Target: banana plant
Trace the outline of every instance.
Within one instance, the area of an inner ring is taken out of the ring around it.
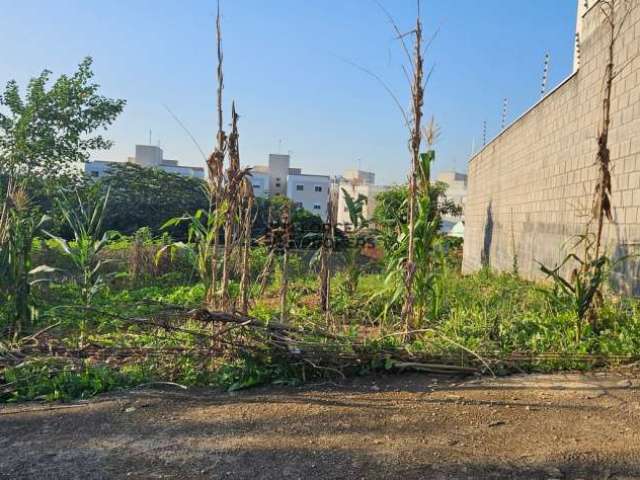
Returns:
[[[351,295],[356,292],[361,274],[361,270],[358,265],[358,261],[361,247],[364,246],[364,237],[368,226],[368,222],[364,216],[363,212],[368,200],[366,196],[361,194],[354,198],[345,188],[341,188],[343,193],[349,217],[350,229],[352,240],[346,251],[346,280],[345,285],[346,293]]]

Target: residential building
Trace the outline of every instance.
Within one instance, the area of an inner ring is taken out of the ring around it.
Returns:
[[[287,178],[289,174],[290,157],[289,155],[275,154],[269,154],[269,164],[268,168],[270,177],[269,186],[269,191],[270,195],[278,196],[279,195],[286,195],[287,189]]]
[[[455,226],[457,234],[454,236],[459,236],[460,230],[463,229],[464,209],[466,201],[467,191],[467,175],[459,172],[451,171],[443,171],[437,175],[435,181],[447,184],[447,188],[445,192],[446,199],[451,201],[456,205],[462,208],[463,214],[459,216],[445,215],[442,218],[442,226],[441,231],[448,235],[452,235],[452,231]]]
[[[328,197],[331,184],[330,176],[323,175],[303,174],[302,169],[290,167],[290,154],[269,154],[268,165],[253,166],[251,170],[254,195],[266,198],[273,196],[286,196],[295,204],[326,219]]]
[[[158,168],[167,172],[176,174],[204,179],[204,168],[179,165],[177,160],[164,159],[163,151],[159,146],[143,145],[136,145],[135,150],[135,157],[128,157],[128,162],[133,163],[146,168]],[[93,160],[85,163],[84,168],[86,174],[94,178],[98,178],[108,174],[112,166],[120,162]]]
[[[287,178],[287,197],[291,199],[295,205],[303,208],[312,213],[316,214],[325,220],[327,213],[327,207],[329,191],[331,186],[331,180],[329,176],[323,175],[311,175],[299,173],[301,174],[290,174]]]
[[[367,201],[363,208],[363,217],[368,220],[372,219],[376,204],[376,196],[380,193],[390,188],[389,186],[375,185],[375,173],[361,170],[346,170],[343,176],[339,178],[337,184],[339,189],[338,200],[337,223],[343,228],[348,228],[351,224],[345,197],[346,199],[345,191],[354,199],[361,195],[366,197]]]
[[[451,171],[443,171],[436,176],[436,182],[441,182],[447,184],[446,194],[446,198],[464,209],[467,193],[467,185],[468,179],[467,175],[459,172]]]
[[[269,194],[270,178],[268,171],[266,172],[258,170],[255,168],[251,170],[251,182],[253,187],[254,195],[267,198]]]

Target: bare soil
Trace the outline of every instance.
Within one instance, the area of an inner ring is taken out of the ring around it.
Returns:
[[[413,374],[383,377],[365,377],[338,384],[258,389],[234,394],[210,391],[140,390],[99,397],[81,406],[48,410],[52,405],[14,405],[0,408],[0,478],[23,479],[258,479],[564,479],[640,479],[640,377],[629,372],[555,375],[521,375],[497,379],[456,379]]]

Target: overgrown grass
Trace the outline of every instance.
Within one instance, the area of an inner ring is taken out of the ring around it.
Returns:
[[[520,368],[541,371],[590,367],[594,364],[575,357],[583,354],[631,356],[640,353],[640,301],[608,295],[599,315],[599,330],[585,329],[578,341],[575,334],[575,309],[549,287],[522,280],[513,275],[484,271],[464,277],[451,270],[444,275],[445,299],[435,317],[418,319],[417,333],[405,344],[400,335],[393,335],[393,324],[383,319],[385,297],[376,294],[384,288],[381,274],[362,274],[356,291],[350,294],[344,286],[345,278],[339,273],[331,280],[333,327],[346,338],[364,339],[371,352],[400,349],[418,354],[452,356],[462,353],[461,346],[487,358],[506,359],[513,354],[532,355],[531,360],[519,363]],[[94,359],[72,367],[68,362],[54,365],[39,361],[0,372],[1,383],[21,385],[10,394],[0,394],[0,401],[18,401],[32,399],[56,400],[87,397],[102,392],[158,380],[235,389],[268,383],[299,383],[319,374],[302,365],[292,365],[265,351],[257,355],[238,355],[232,358],[201,358],[194,354],[169,355],[138,361],[109,364]],[[115,282],[95,295],[91,311],[77,307],[81,302],[77,288],[68,282],[40,286],[37,307],[39,314],[33,329],[60,322],[51,335],[64,344],[74,346],[81,318],[87,321],[87,342],[113,348],[190,348],[198,345],[197,339],[187,333],[134,325],[124,321],[122,317],[152,318],[166,304],[194,307],[202,303],[206,290],[201,283],[187,283],[168,274],[141,288]],[[327,326],[317,307],[317,277],[300,266],[290,282],[291,322],[305,331]],[[267,321],[278,317],[278,275],[274,276],[263,298],[253,304],[250,310],[252,316]],[[362,365],[355,373],[394,367],[381,356],[379,361]],[[182,327],[206,333],[208,327],[188,320]]]

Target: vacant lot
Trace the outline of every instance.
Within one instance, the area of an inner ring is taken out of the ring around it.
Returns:
[[[95,399],[86,405],[70,408],[35,411],[52,405],[19,405],[0,408],[0,478],[66,479],[151,478],[207,479],[228,478],[277,479],[353,478],[360,479],[528,478],[617,479],[640,478],[640,377],[631,374],[595,373],[586,375],[522,375],[499,379],[451,379],[417,375],[362,378],[340,384],[326,384],[296,388],[269,388],[233,394],[202,391],[141,390]]]

